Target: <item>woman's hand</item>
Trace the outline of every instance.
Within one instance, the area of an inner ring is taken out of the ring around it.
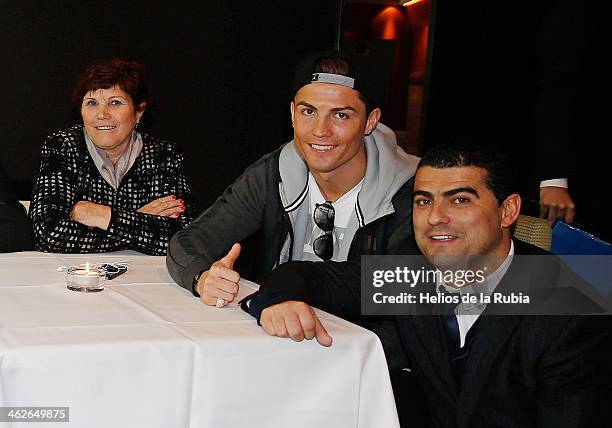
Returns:
[[[185,211],[184,201],[176,198],[174,195],[164,197],[151,201],[136,211],[146,214],[162,216],[166,217],[177,218],[181,212]]]
[[[73,205],[70,214],[70,220],[78,222],[87,226],[99,228],[103,230],[107,230],[111,217],[111,207],[87,201],[79,201]]]

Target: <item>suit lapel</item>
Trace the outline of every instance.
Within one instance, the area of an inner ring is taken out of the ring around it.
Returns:
[[[413,317],[402,317],[399,322],[405,326],[401,330],[403,335],[413,337],[407,337],[407,346],[420,366],[420,368],[431,382],[437,386],[438,393],[444,395],[449,403],[456,405],[458,391],[451,370],[449,362],[449,355],[445,337],[440,317],[436,315],[421,315]]]
[[[477,403],[490,371],[503,345],[509,338],[522,319],[520,315],[508,315],[506,316],[485,316],[477,322],[480,322],[478,333],[466,367],[463,383],[460,395],[461,399],[458,411],[458,426],[468,426],[470,417]]]

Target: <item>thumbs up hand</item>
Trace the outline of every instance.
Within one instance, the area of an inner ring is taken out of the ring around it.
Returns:
[[[241,250],[240,244],[234,244],[227,254],[224,257],[212,264],[211,268],[200,276],[196,288],[203,303],[212,306],[222,307],[231,302],[235,299],[238,293],[240,276],[234,269],[234,265],[240,254]]]

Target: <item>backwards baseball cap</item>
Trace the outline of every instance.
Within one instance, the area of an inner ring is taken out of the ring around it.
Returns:
[[[336,51],[322,51],[306,54],[298,63],[295,70],[292,88],[292,97],[296,94],[301,87],[313,83],[328,83],[342,85],[356,90],[364,97],[369,108],[379,107],[384,100],[385,88],[385,81],[378,76],[377,68],[371,59],[363,55]],[[343,60],[348,66],[348,73],[339,74],[326,70],[325,63],[335,62],[333,60]]]

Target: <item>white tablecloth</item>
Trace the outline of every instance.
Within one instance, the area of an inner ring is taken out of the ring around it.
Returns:
[[[334,316],[318,312],[334,340],[332,348],[321,347],[314,341],[296,342],[268,336],[250,316],[237,307],[219,309],[206,306],[172,281],[165,267],[165,258],[126,252],[98,255],[66,255],[27,252],[0,255],[0,406],[69,406],[71,423],[45,423],[44,427],[148,427],[172,428],[189,427],[310,428],[367,427],[382,428],[399,426],[382,347],[374,334]],[[104,291],[99,293],[77,293],[65,288],[65,275],[57,270],[58,266],[130,260],[128,272],[107,283]],[[19,423],[16,427],[43,425]]]

